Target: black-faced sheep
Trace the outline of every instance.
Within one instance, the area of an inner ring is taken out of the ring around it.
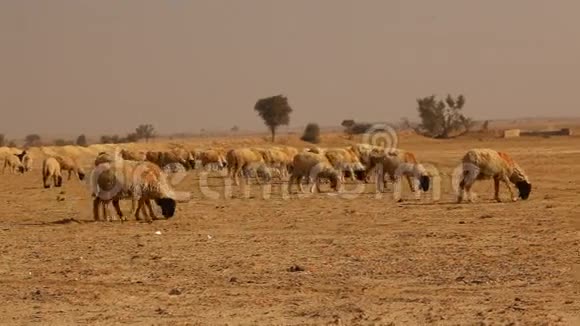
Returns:
[[[518,189],[520,198],[524,200],[528,199],[532,189],[532,185],[529,181],[527,176],[523,170],[508,154],[490,149],[472,149],[465,154],[462,160],[463,166],[461,180],[459,184],[459,189],[458,202],[462,201],[466,193],[469,201],[472,201],[471,189],[476,180],[494,179],[494,199],[499,202],[500,201],[499,192],[499,188],[500,182],[503,182],[510,192],[512,202],[517,200],[509,183],[513,183]]]

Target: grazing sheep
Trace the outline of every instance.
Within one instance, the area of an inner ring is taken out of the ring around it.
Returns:
[[[344,181],[344,171],[348,171],[352,180],[355,181],[355,175],[354,171],[362,171],[365,169],[355,152],[350,148],[333,148],[329,149],[325,149],[323,153],[327,158],[330,163],[334,168],[340,172],[341,176],[341,181]]]
[[[18,156],[10,154],[7,154],[4,160],[3,173],[4,174],[7,167],[11,173],[23,173],[25,172],[25,168]]]
[[[527,200],[532,190],[532,185],[529,181],[527,176],[523,170],[508,154],[490,149],[472,149],[465,154],[462,160],[463,165],[458,198],[458,202],[462,202],[465,192],[470,202],[472,201],[471,188],[476,180],[494,179],[494,199],[499,202],[501,201],[499,195],[499,188],[500,182],[503,182],[508,189],[510,193],[512,201],[516,201],[518,197],[515,197],[509,182],[514,183],[518,190],[520,199]]]
[[[121,157],[125,160],[138,161],[145,161],[146,159],[146,153],[144,152],[135,152],[129,151],[125,149],[122,149],[120,152]]]
[[[262,152],[256,149],[250,148],[241,148],[239,149],[233,149],[227,152],[226,157],[228,173],[228,176],[233,176],[235,185],[239,185],[239,176],[243,169],[247,169],[249,166],[256,165],[265,164],[265,160]],[[246,183],[249,183],[249,178],[250,177],[246,176]]]
[[[169,164],[173,164],[177,163],[183,165],[187,169],[191,168],[191,161],[193,161],[189,152],[183,151],[184,152],[172,151],[167,152],[146,152],[146,160],[157,165],[162,168]]]
[[[332,188],[337,191],[340,191],[340,183],[341,179],[340,172],[333,167],[324,155],[310,152],[303,152],[296,155],[293,160],[293,170],[288,183],[288,190],[290,194],[292,185],[294,182],[299,186],[300,192],[304,192],[301,180],[306,177],[309,180],[314,181],[309,191],[313,193],[315,189],[320,193],[320,179],[322,178],[329,179]]]
[[[198,152],[196,158],[200,160],[203,168],[208,168],[208,167],[220,170],[226,167],[227,163],[226,157],[220,150],[214,149],[210,149]]]
[[[379,152],[373,151],[370,158],[370,170],[377,169],[377,191],[382,191],[385,184],[385,174],[387,174],[392,182],[398,182],[403,175],[406,178],[412,193],[417,191],[414,180],[417,179],[419,182],[419,189],[425,192],[429,190],[430,184],[430,177],[423,165],[419,164],[414,153],[407,151],[394,149],[384,150]]]
[[[145,221],[150,222],[156,218],[150,202],[152,200],[161,207],[163,217],[169,218],[174,216],[176,205],[174,194],[167,181],[166,176],[156,164],[149,162],[141,162],[120,160],[116,160],[112,163],[101,163],[96,167],[94,175],[95,179],[93,193],[95,197],[93,201],[93,214],[96,221],[100,220],[99,211],[99,207],[103,207],[103,213],[106,218],[107,214],[107,208],[108,203],[112,202],[117,214],[121,220],[124,220],[119,204],[120,199],[131,199],[138,204],[134,214],[137,220],[140,220],[141,211],[145,216]],[[144,205],[149,211],[149,215],[145,212]]]
[[[52,179],[52,186],[57,187],[62,187],[62,180],[61,167],[58,161],[53,157],[49,157],[44,160],[42,164],[42,168],[43,184],[44,188],[50,188],[51,185],[49,183],[50,179]]]
[[[267,164],[272,168],[278,170],[281,177],[287,177],[292,165],[294,155],[290,156],[286,150],[279,148],[274,147],[272,148],[266,149]]]
[[[60,165],[61,171],[68,171],[68,180],[70,180],[73,173],[76,174],[81,181],[85,178],[85,173],[83,169],[78,162],[74,159],[68,156],[64,156],[59,155],[53,157],[58,161]]]
[[[108,163],[113,162],[114,159],[113,155],[110,154],[106,152],[99,152],[96,158],[95,157],[94,165],[95,167],[102,163]]]

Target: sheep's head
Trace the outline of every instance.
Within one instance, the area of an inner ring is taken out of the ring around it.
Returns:
[[[23,165],[19,165],[17,169],[18,169],[18,172],[23,173],[25,172],[25,167]]]
[[[426,175],[422,175],[419,179],[420,185],[420,189],[426,192],[429,190],[430,186],[430,177]]]
[[[54,186],[58,187],[61,187],[62,185],[62,176],[58,175],[60,176],[57,176],[56,185]]]
[[[331,188],[337,191],[339,190],[340,186],[340,177],[338,172],[334,170],[324,173],[324,177],[326,177],[328,178],[330,182]]]
[[[528,199],[532,189],[532,184],[526,181],[520,181],[516,183],[519,193],[519,197],[524,200]]]
[[[176,207],[176,201],[173,199],[165,197],[166,198],[161,198],[155,199],[156,204],[161,207],[162,211],[162,215],[166,218],[170,218],[174,216],[175,211]]]
[[[80,169],[76,172],[78,172],[78,176],[81,181],[84,180],[85,176],[85,172],[82,170]]]

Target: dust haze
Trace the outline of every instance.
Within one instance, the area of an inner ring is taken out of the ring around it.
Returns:
[[[90,135],[127,132],[141,123],[152,123],[159,133],[187,132],[229,128],[236,125],[245,130],[264,130],[263,123],[252,108],[258,98],[279,94],[287,95],[294,110],[289,127],[303,126],[310,121],[323,125],[338,125],[342,119],[354,118],[369,121],[397,121],[404,117],[417,118],[415,98],[432,94],[463,93],[467,98],[466,113],[476,119],[490,119],[576,115],[575,90],[580,81],[580,44],[576,41],[580,23],[576,18],[580,3],[572,1],[489,1],[476,3],[455,1],[231,1],[34,1],[6,0],[0,4],[0,105],[3,114],[0,131],[10,137],[22,137],[28,133],[77,135],[83,133]]]

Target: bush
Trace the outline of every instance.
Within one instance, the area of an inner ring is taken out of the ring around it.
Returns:
[[[320,142],[320,129],[317,123],[309,123],[306,127],[303,134],[301,138],[303,141],[312,143],[317,144]]]

